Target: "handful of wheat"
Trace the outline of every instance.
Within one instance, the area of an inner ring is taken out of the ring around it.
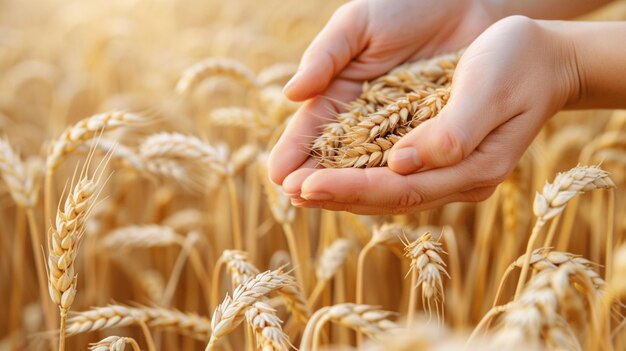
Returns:
[[[337,121],[326,125],[321,134],[313,143],[312,155],[322,165],[329,168],[342,168],[353,167],[357,168],[382,166],[386,165],[389,151],[398,140],[426,120],[436,117],[449,99],[452,76],[461,53],[453,53],[400,66],[389,73],[369,83],[364,84],[360,97],[348,105],[348,111],[337,115]]]

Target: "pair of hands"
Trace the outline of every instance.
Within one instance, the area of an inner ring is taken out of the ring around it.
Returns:
[[[547,119],[580,95],[578,72],[571,45],[556,34],[548,23],[519,16],[508,17],[496,23],[481,1],[429,0],[416,1],[396,0],[355,0],[341,7],[305,52],[298,72],[285,88],[285,94],[292,100],[307,100],[290,122],[271,154],[269,162],[270,177],[273,182],[280,184],[295,206],[349,211],[360,214],[393,214],[434,208],[450,202],[474,202],[486,199],[508,175]],[[393,147],[387,167],[360,169],[320,169],[309,155],[310,145],[330,116],[340,112],[343,104],[358,97],[363,82],[378,77],[401,63],[461,49],[469,44],[454,74],[451,98],[437,118],[428,121],[412,131]]]

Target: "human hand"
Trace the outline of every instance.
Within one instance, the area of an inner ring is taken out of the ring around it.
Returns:
[[[437,117],[424,123],[405,136],[393,147],[389,157],[389,167],[361,169],[318,169],[302,167],[285,178],[283,184],[285,192],[292,195],[294,205],[304,207],[319,207],[334,210],[345,210],[362,214],[400,213],[436,207],[449,202],[482,200],[488,197],[499,183],[505,179],[547,119],[569,103],[580,98],[580,79],[571,43],[553,32],[553,23],[516,16],[504,19],[490,27],[467,48],[458,65],[454,76],[450,100]]]
[[[315,162],[309,159],[309,148],[321,125],[329,122],[328,116],[334,115],[342,110],[342,104],[354,100],[360,94],[362,82],[376,78],[403,62],[434,56],[440,53],[455,51],[466,46],[494,21],[483,7],[482,0],[356,0],[347,3],[336,12],[323,30],[312,43],[303,56],[299,72],[285,88],[285,93],[292,101],[309,99],[294,116],[270,156],[269,169],[271,179],[278,184],[282,184],[286,176],[299,168],[315,168]]]

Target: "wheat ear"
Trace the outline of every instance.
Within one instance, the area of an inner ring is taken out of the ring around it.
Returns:
[[[145,322],[148,326],[158,328],[170,330],[183,335],[188,335],[203,340],[207,340],[211,332],[210,321],[205,318],[192,313],[185,313],[175,310],[167,309],[156,307],[131,307],[120,305],[108,305],[110,306],[97,307],[90,310],[71,314],[68,320],[67,335],[74,335],[89,332],[117,327],[122,327]]]
[[[134,339],[129,337],[110,336],[103,339],[96,343],[90,344],[89,351],[123,351],[126,349],[126,345],[130,345],[133,351],[140,351],[139,345]]]
[[[542,193],[537,193],[534,200],[533,211],[536,217],[536,221],[527,245],[526,256],[518,282],[515,297],[517,298],[521,292],[527,276],[534,245],[542,229],[547,221],[561,214],[570,200],[580,193],[597,189],[608,189],[616,187],[607,172],[601,169],[597,166],[578,166],[566,172],[558,174],[553,183],[545,183]]]
[[[418,239],[411,243],[407,243],[405,249],[405,257],[411,260],[410,270],[412,277],[412,292],[409,303],[408,320],[411,323],[415,308],[415,291],[420,285],[422,288],[422,301],[425,307],[427,305],[429,316],[432,312],[431,302],[434,303],[437,317],[441,319],[439,308],[441,303],[441,314],[443,314],[443,305],[445,296],[443,291],[442,274],[450,278],[446,270],[446,265],[441,256],[446,253],[441,247],[441,243],[434,239],[430,232],[426,232]]]
[[[530,261],[530,268],[538,272],[546,270],[555,269],[564,264],[570,264],[576,266],[588,276],[594,287],[598,290],[603,289],[606,284],[605,280],[598,274],[594,268],[596,265],[590,260],[568,252],[554,251],[548,248],[540,248],[533,251]],[[525,255],[522,255],[508,267],[503,276],[500,283],[495,297],[493,306],[495,307],[498,303],[499,298],[502,292],[506,279],[513,269],[522,267],[526,259]]]
[[[57,211],[55,228],[50,230],[48,238],[48,258],[47,262],[48,270],[49,293],[53,301],[59,308],[61,318],[60,331],[60,341],[59,350],[64,351],[65,325],[68,312],[74,300],[76,292],[77,275],[74,268],[74,264],[85,229],[85,222],[97,195],[98,185],[98,180],[82,176],[69,193],[62,208]]]
[[[240,225],[240,220],[238,198],[236,187],[233,177],[234,174],[232,165],[228,161],[223,153],[219,149],[212,146],[196,137],[185,135],[178,133],[159,133],[151,136],[145,140],[140,149],[140,153],[144,158],[155,160],[164,159],[168,160],[177,159],[182,159],[197,162],[211,169],[220,175],[226,177],[226,181],[227,185],[231,208],[231,213],[233,237],[233,244],[235,249],[243,249],[243,242]]]
[[[205,79],[212,76],[219,75],[231,77],[244,86],[250,88],[258,89],[260,86],[254,73],[248,67],[237,61],[225,58],[210,58],[197,63],[191,66],[184,71],[176,86],[176,92],[180,94],[190,94],[196,86]]]
[[[115,128],[132,125],[137,125],[146,122],[146,118],[138,114],[121,111],[112,111],[91,116],[80,121],[74,125],[67,128],[52,144],[46,160],[47,171],[52,172],[58,167],[63,157],[69,154],[78,148],[82,143],[91,139],[104,131],[108,131]]]
[[[334,241],[322,254],[317,265],[316,270],[317,282],[313,290],[308,299],[308,303],[311,307],[314,305],[329,281],[341,267],[344,263],[349,253],[352,249],[353,245],[351,241],[345,238],[341,238]]]
[[[220,339],[231,332],[244,320],[246,310],[272,292],[281,290],[296,284],[292,277],[284,273],[280,269],[276,271],[267,271],[259,274],[254,277],[247,280],[241,285],[234,290],[232,299],[228,294],[223,302],[216,308],[213,314],[211,323],[212,329],[211,339],[207,345],[206,350],[212,350]]]
[[[122,249],[143,247],[144,248],[162,246],[167,246],[175,244],[182,245],[185,239],[170,227],[152,224],[154,225],[145,225],[129,226],[116,229],[107,235],[101,242],[105,247]]]
[[[534,277],[517,300],[503,307],[497,306],[498,312],[503,315],[493,338],[494,345],[513,345],[530,343],[532,347],[545,347],[552,349],[583,350],[571,325],[566,318],[570,316],[582,317],[585,313],[584,301],[589,302],[589,308],[593,309],[593,303],[598,295],[586,273],[577,266],[567,263],[553,270],[548,270],[541,272]],[[476,329],[474,335],[486,323],[484,318]],[[493,318],[494,314],[488,313],[489,318]],[[592,310],[589,315],[594,315]]]
[[[322,308],[315,312],[307,325],[301,341],[300,350],[305,351],[318,350],[321,331],[325,323],[329,322],[333,322],[337,323],[366,335],[372,338],[376,338],[399,328],[397,324],[387,319],[394,313],[381,310],[377,306],[355,304],[351,303],[346,303]]]
[[[252,328],[256,336],[257,343],[257,347],[264,351],[285,351],[289,349],[290,342],[288,337],[283,331],[281,325],[282,321],[276,316],[276,310],[271,307],[267,304],[262,302],[255,302],[245,313],[246,319],[248,323]]]

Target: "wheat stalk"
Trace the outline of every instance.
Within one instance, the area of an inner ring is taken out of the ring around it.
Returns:
[[[542,193],[536,194],[533,206],[533,211],[536,217],[536,222],[532,230],[530,238],[527,245],[526,256],[518,282],[515,296],[518,297],[521,292],[527,276],[531,258],[531,254],[534,245],[543,227],[547,221],[561,214],[564,210],[568,202],[577,195],[583,192],[598,189],[607,189],[614,188],[615,185],[607,173],[597,166],[577,166],[566,172],[558,174],[553,183],[545,183]]]
[[[96,343],[90,344],[89,350],[94,351],[124,351],[126,348],[126,344],[131,345],[132,351],[140,351],[139,345],[137,343],[134,339],[129,337],[110,336],[103,339]]]
[[[112,328],[127,326],[143,322],[149,326],[164,329],[171,330],[180,334],[187,335],[203,340],[207,340],[211,332],[210,321],[205,318],[192,313],[185,313],[175,310],[156,307],[131,307],[120,305],[110,305],[102,307],[97,307],[90,310],[71,314],[68,320],[67,335],[73,335]]]
[[[197,63],[191,66],[184,71],[176,86],[176,92],[179,94],[190,94],[198,84],[207,78],[212,76],[219,75],[231,77],[244,86],[250,88],[258,89],[259,84],[255,75],[250,69],[241,63],[231,59],[223,58],[210,58]]]

